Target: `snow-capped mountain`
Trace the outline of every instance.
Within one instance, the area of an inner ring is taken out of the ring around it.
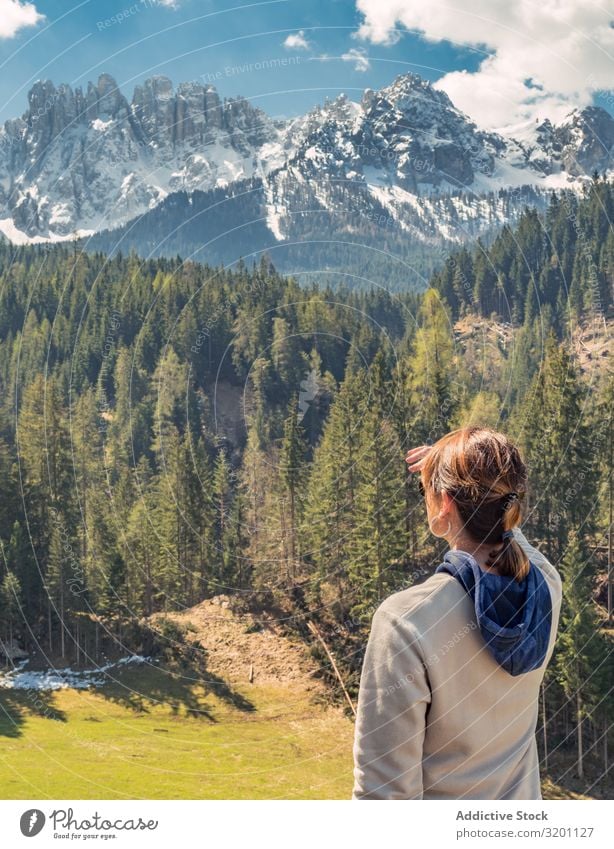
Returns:
[[[427,246],[455,243],[486,233],[516,217],[527,202],[545,203],[549,190],[580,185],[594,171],[609,172],[614,144],[614,118],[597,106],[573,112],[557,127],[548,121],[491,132],[482,131],[441,92],[415,74],[405,74],[380,91],[365,90],[360,103],[341,96],[296,119],[277,122],[242,98],[221,100],[213,86],[184,82],[175,89],[166,77],[154,77],[135,89],[130,103],[106,73],[85,91],[39,81],[29,93],[29,108],[22,118],[8,121],[0,132],[0,230],[13,241],[55,240],[109,230],[155,210],[156,232],[161,230],[161,214],[172,208],[175,228],[183,215],[192,216],[190,196],[199,191],[198,208],[230,199],[225,213],[215,216],[238,229],[255,214],[259,221],[258,239],[278,244],[288,241],[348,236],[355,240],[380,241],[382,231]],[[191,237],[202,245],[211,232],[204,226]],[[176,239],[169,242],[168,251],[177,249]]]
[[[83,231],[95,231],[124,222],[159,204],[171,192],[211,188],[253,175],[260,162],[257,154],[266,144],[277,140],[280,132],[273,121],[242,98],[221,101],[214,87],[197,83],[183,83],[174,91],[171,81],[164,77],[155,77],[136,87],[130,104],[119,90],[112,77],[103,73],[96,85],[90,83],[86,92],[50,82],[37,82],[29,93],[29,110],[19,119],[7,121],[0,135],[0,217],[5,235],[16,240],[67,238]]]
[[[286,165],[266,177],[269,229],[279,238],[291,237],[291,219],[297,209],[297,192],[308,203],[351,215],[353,205],[342,198],[350,184],[363,192],[362,206],[373,200],[402,229],[413,235],[431,233],[455,239],[473,235],[505,221],[512,211],[509,205],[485,199],[501,190],[515,189],[522,206],[527,201],[517,189],[522,186],[533,187],[537,193],[577,185],[595,170],[603,172],[613,167],[614,119],[604,110],[593,107],[571,114],[561,126],[554,127],[548,122],[525,128],[518,139],[507,133],[483,132],[454,106],[446,94],[438,91],[417,75],[409,74],[397,78],[390,86],[379,91],[365,91],[360,104],[350,103],[344,96],[292,124],[286,131],[286,138],[291,138],[294,154]]]

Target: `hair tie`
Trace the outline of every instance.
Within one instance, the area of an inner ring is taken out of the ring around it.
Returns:
[[[514,537],[513,530],[507,530],[502,533],[502,541],[506,541],[513,538]]]
[[[505,500],[503,503],[503,510],[505,511],[509,509],[512,505],[514,503],[519,500],[519,494],[514,491],[508,493],[504,496]]]

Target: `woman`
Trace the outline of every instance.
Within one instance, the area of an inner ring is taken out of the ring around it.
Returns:
[[[446,540],[449,550],[431,578],[385,599],[374,615],[361,678],[354,748],[354,799],[541,799],[539,767],[535,734],[540,684],[553,650],[560,610],[561,580],[555,568],[527,541],[519,529],[520,503],[526,490],[526,470],[517,450],[504,435],[485,428],[469,427],[447,434],[434,445],[412,449],[406,459],[410,471],[420,473],[431,533]]]

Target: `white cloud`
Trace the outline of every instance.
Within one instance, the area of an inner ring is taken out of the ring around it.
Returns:
[[[354,70],[361,72],[366,72],[370,67],[370,61],[365,50],[353,48],[341,55],[341,60],[348,62],[354,62]]]
[[[0,0],[0,38],[13,38],[19,30],[25,27],[32,26],[45,18],[39,13],[33,3],[23,3],[18,0]]]
[[[303,30],[301,30],[296,33],[288,35],[284,41],[283,46],[288,49],[293,49],[306,50],[310,49],[310,43],[306,38]]]
[[[420,0],[356,0],[357,8],[364,18],[357,37],[379,44],[392,44],[400,37],[399,26],[414,30],[431,42],[448,40],[454,44],[481,49],[488,53],[476,72],[460,71],[448,73],[437,82],[436,87],[446,92],[457,106],[485,127],[494,127],[540,117],[559,120],[574,107],[589,105],[594,91],[612,89],[614,61],[614,9],[612,0],[607,0],[601,5],[580,0],[457,0],[450,4]]]

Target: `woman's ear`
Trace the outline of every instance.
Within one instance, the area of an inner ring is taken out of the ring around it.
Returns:
[[[440,509],[438,515],[442,518],[449,516],[454,507],[454,501],[448,493],[444,491],[441,495]]]

